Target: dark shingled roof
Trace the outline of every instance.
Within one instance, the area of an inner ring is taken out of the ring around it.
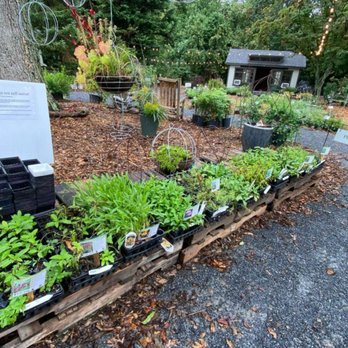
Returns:
[[[268,67],[291,68],[306,68],[306,57],[301,54],[296,54],[290,51],[259,50],[237,49],[231,48],[227,57],[226,62],[227,65],[234,65],[251,66],[255,67],[260,66]]]

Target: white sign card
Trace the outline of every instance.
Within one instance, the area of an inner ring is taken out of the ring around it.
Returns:
[[[138,239],[140,240],[144,240],[152,237],[156,235],[158,231],[159,227],[159,224],[158,224],[151,226],[140,231],[138,235]]]
[[[11,295],[12,297],[16,297],[24,295],[37,290],[45,285],[46,279],[47,271],[46,269],[32,276],[14,281],[12,284],[11,289]]]
[[[107,239],[106,235],[103,235],[98,237],[80,242],[81,245],[83,249],[83,253],[80,258],[83,258],[88,257],[92,255],[97,254],[107,249]]]
[[[14,81],[0,80],[0,137],[1,141],[0,154],[1,158],[19,156],[22,160],[35,158],[44,163],[48,163],[52,164],[54,162],[49,113],[47,99],[46,88],[46,84]]]
[[[218,179],[213,180],[211,184],[212,192],[215,192],[220,190],[221,181],[219,177]]]
[[[347,130],[339,129],[336,134],[334,140],[334,141],[342,143],[348,145],[348,132]]]

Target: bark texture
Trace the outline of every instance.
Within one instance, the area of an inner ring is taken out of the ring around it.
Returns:
[[[20,1],[16,0],[0,0],[0,79],[36,82],[40,82],[42,81],[37,50],[25,39],[20,30],[18,16],[20,8]]]

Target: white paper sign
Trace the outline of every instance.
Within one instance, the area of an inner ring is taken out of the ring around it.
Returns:
[[[14,281],[12,284],[11,289],[11,295],[12,297],[16,297],[24,295],[37,290],[45,285],[46,280],[47,270],[44,270],[32,276]]]
[[[103,235],[98,237],[80,242],[81,245],[84,251],[80,258],[83,258],[88,257],[92,255],[97,254],[107,249],[107,239],[106,235]]]
[[[336,134],[334,140],[334,141],[342,143],[348,145],[348,132],[347,130],[339,129]]]
[[[200,206],[200,204],[198,204],[186,210],[184,214],[184,220],[186,220],[190,219],[195,216],[199,214]]]
[[[220,178],[213,180],[211,184],[212,192],[216,192],[216,191],[220,190],[220,186],[221,182]]]
[[[0,157],[8,157],[19,156],[22,160],[36,158],[43,163],[53,163],[53,150],[46,90],[45,84],[13,81],[0,80],[0,137],[1,141],[0,152]]]

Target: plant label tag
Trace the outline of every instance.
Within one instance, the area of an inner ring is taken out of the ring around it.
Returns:
[[[50,300],[53,296],[53,294],[48,294],[35,300],[26,304],[25,303],[24,311],[27,311]]]
[[[107,249],[107,240],[106,235],[103,235],[98,237],[80,242],[81,245],[83,249],[83,253],[81,256],[81,258],[89,257],[90,256],[101,252]]]
[[[201,205],[200,203],[186,210],[184,214],[184,220],[188,220],[195,216],[199,214],[200,206]]]
[[[321,164],[325,163],[325,160],[323,160],[319,162],[315,167],[316,168],[320,166]]]
[[[326,115],[322,118],[325,120],[328,120],[332,117],[330,115]]]
[[[271,185],[268,185],[264,191],[264,194],[266,194],[270,191],[271,187]]]
[[[212,188],[211,192],[215,192],[220,190],[220,186],[221,182],[220,178],[213,180],[211,184],[211,188]]]
[[[281,180],[285,175],[286,173],[287,175],[287,169],[283,168],[285,169],[282,169],[280,173],[279,172],[278,180]]]
[[[32,276],[14,281],[12,284],[11,289],[11,295],[12,297],[16,297],[24,295],[37,290],[45,285],[46,279],[47,271],[45,268],[44,270]]]
[[[273,168],[271,168],[267,170],[266,175],[266,180],[269,180],[271,177],[273,173]]]
[[[348,130],[339,129],[336,134],[334,140],[334,141],[342,143],[348,145]]]
[[[170,253],[174,252],[174,247],[167,239],[163,238],[161,244],[162,248],[168,253]]]
[[[202,215],[204,211],[206,206],[206,202],[204,201],[203,201],[200,206],[199,212],[198,215]]]
[[[88,274],[92,276],[93,275],[95,275],[103,273],[108,271],[113,267],[112,265],[109,265],[95,269],[89,270]]]
[[[283,176],[282,180],[285,181],[289,179],[289,175],[284,177]]]
[[[324,156],[326,156],[330,153],[331,147],[323,147],[321,151],[321,155]]]
[[[315,157],[314,155],[310,155],[312,156],[307,156],[305,159],[304,164],[310,164],[314,161]]]
[[[212,216],[213,218],[222,213],[226,211],[229,207],[230,206],[222,206],[224,207],[220,207],[219,209],[214,212]]]
[[[124,246],[126,249],[130,249],[134,247],[136,242],[137,236],[138,235],[134,232],[130,232],[126,235],[125,239]]]
[[[156,235],[158,231],[159,227],[159,224],[155,224],[157,225],[154,225],[145,229],[141,230],[139,234],[138,235],[138,239],[140,240],[144,240],[152,237]]]

